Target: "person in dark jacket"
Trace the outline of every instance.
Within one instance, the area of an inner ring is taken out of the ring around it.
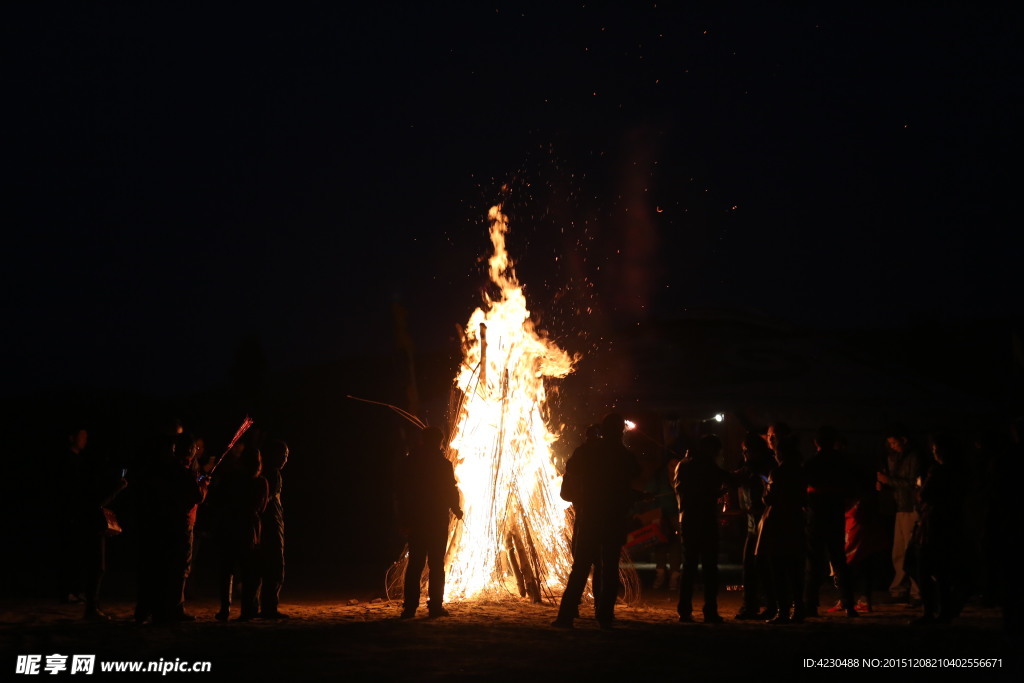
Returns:
[[[195,441],[188,433],[175,436],[169,448],[157,452],[140,479],[138,506],[139,557],[138,596],[135,611],[135,622],[142,623],[152,617],[154,624],[196,620],[184,608],[184,590],[191,563],[195,509],[206,497],[207,483],[198,481],[192,466],[195,454]]]
[[[740,509],[746,514],[747,528],[742,554],[743,600],[742,606],[735,616],[736,620],[766,620],[775,616],[768,610],[760,611],[763,593],[764,604],[773,609],[775,604],[768,575],[768,568],[764,560],[758,561],[755,554],[759,524],[765,508],[763,497],[769,476],[774,465],[772,453],[764,437],[752,431],[745,436],[742,443],[743,466],[732,472],[732,480],[737,488]]]
[[[963,451],[958,441],[948,434],[935,434],[931,444],[934,463],[930,467],[919,493],[919,520],[913,536],[911,552],[916,553],[915,576],[922,598],[923,614],[911,622],[916,625],[936,623],[948,623],[961,612],[963,593],[963,574],[959,572],[957,562],[965,553],[966,543],[963,532],[964,520],[964,501],[968,478],[963,465]]]
[[[553,626],[561,628],[572,628],[591,567],[594,569],[595,617],[602,628],[611,628],[614,620],[614,607],[619,585],[618,566],[620,553],[627,534],[628,512],[638,494],[635,480],[640,473],[640,467],[633,455],[622,443],[625,421],[621,415],[613,413],[605,417],[601,424],[601,440],[588,442],[576,450],[567,463],[560,494],[562,498],[572,503],[575,513],[573,545],[573,563]]]
[[[268,501],[268,484],[262,473],[262,461],[260,451],[248,444],[237,459],[237,467],[222,475],[218,471],[211,486],[209,501],[214,536],[218,550],[218,582],[221,607],[214,617],[222,622],[228,620],[232,598],[232,589],[235,576],[240,578],[241,608],[239,620],[246,621],[258,617],[259,560],[258,556],[262,525],[262,516]]]
[[[819,617],[819,601],[821,584],[829,566],[834,571],[836,584],[840,591],[842,606],[849,617],[857,616],[851,579],[845,552],[845,527],[847,502],[855,496],[855,480],[852,466],[838,449],[839,433],[831,426],[823,426],[818,430],[815,440],[817,453],[803,465],[807,486],[806,531],[807,548],[806,579],[804,597],[806,616]]]
[[[128,485],[123,476],[115,476],[100,457],[86,449],[88,435],[86,429],[76,428],[68,432],[68,448],[64,455],[55,462],[53,476],[56,495],[56,541],[58,548],[58,597],[62,603],[85,603],[83,618],[90,620],[105,620],[109,618],[99,607],[100,588],[106,565],[106,538],[101,527],[101,509],[109,504]]]
[[[457,519],[462,519],[460,495],[455,479],[452,463],[445,457],[442,447],[445,435],[439,428],[429,427],[421,432],[419,446],[410,451],[398,476],[397,499],[400,523],[408,537],[409,556],[405,574],[402,619],[414,618],[420,599],[420,582],[425,565],[429,566],[428,589],[428,614],[432,617],[449,616],[443,605],[445,574],[444,565],[451,511]]]
[[[765,558],[769,566],[775,605],[768,608],[775,615],[767,621],[774,624],[787,624],[791,622],[802,622],[804,618],[803,589],[803,576],[805,557],[804,531],[805,525],[804,509],[806,504],[807,491],[797,439],[794,435],[780,436],[775,442],[775,457],[778,464],[769,477],[764,498],[766,508],[761,520],[755,555]]]
[[[692,622],[692,599],[698,564],[701,564],[704,592],[703,619],[705,623],[719,623],[724,621],[718,612],[717,598],[718,584],[718,555],[719,543],[718,520],[719,498],[725,493],[730,475],[715,462],[722,449],[722,441],[716,435],[707,435],[701,438],[695,451],[678,464],[675,474],[674,485],[678,502],[683,559],[677,611],[681,622]]]

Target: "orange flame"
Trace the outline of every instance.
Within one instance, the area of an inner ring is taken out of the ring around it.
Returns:
[[[445,600],[506,597],[514,591],[538,601],[561,590],[571,568],[569,529],[566,517],[567,504],[559,496],[561,478],[553,463],[551,444],[559,437],[547,426],[545,379],[566,377],[572,370],[575,359],[536,331],[505,246],[507,219],[498,205],[490,209],[490,236],[495,250],[489,260],[489,276],[500,292],[495,299],[485,293],[485,306],[473,312],[463,338],[464,363],[455,382],[461,394],[456,430],[449,447],[463,499],[464,520],[453,524],[449,544]]]

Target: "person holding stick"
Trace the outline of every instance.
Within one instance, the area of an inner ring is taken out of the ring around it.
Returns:
[[[443,604],[445,575],[444,564],[450,519],[449,511],[461,520],[463,515],[452,463],[445,457],[442,448],[444,433],[436,427],[426,427],[420,434],[420,445],[410,452],[398,477],[397,488],[398,507],[401,525],[408,537],[409,558],[405,573],[403,610],[400,618],[409,619],[415,616],[420,601],[420,583],[425,564],[429,566],[428,591],[428,612],[431,617],[450,616]]]

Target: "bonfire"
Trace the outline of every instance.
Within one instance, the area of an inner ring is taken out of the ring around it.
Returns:
[[[489,259],[490,292],[484,292],[484,304],[473,312],[463,334],[463,361],[455,381],[450,411],[454,428],[447,449],[463,499],[464,519],[452,520],[446,557],[446,602],[473,599],[529,598],[535,602],[552,601],[561,593],[571,568],[571,518],[567,503],[560,498],[561,475],[554,463],[552,446],[559,436],[549,425],[546,382],[568,376],[576,360],[536,329],[504,243],[509,224],[499,205],[489,211],[492,254]],[[389,571],[389,595],[399,592],[407,553]]]
[[[561,477],[554,464],[552,445],[558,438],[547,415],[546,382],[569,375],[575,360],[536,329],[504,243],[509,223],[497,205],[489,211],[491,241],[494,249],[489,261],[489,274],[496,295],[485,294],[484,305],[474,311],[465,329],[463,341],[464,358],[457,379],[453,413],[457,425],[448,449],[463,498],[464,519],[452,525],[447,558],[446,600],[513,595],[528,596],[538,602],[561,591],[571,567],[571,526],[567,520],[567,503],[559,497]]]

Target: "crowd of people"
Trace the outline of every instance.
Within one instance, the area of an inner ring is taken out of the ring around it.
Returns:
[[[1019,629],[1020,597],[1016,584],[1008,580],[1009,483],[1017,480],[1023,454],[1017,431],[983,433],[967,445],[948,433],[932,434],[925,457],[902,426],[893,425],[884,432],[885,462],[876,469],[847,453],[843,436],[832,426],[821,426],[813,437],[813,453],[805,458],[798,436],[784,423],[776,423],[742,438],[742,465],[731,471],[722,466],[722,439],[708,432],[681,456],[666,447],[653,468],[642,469],[639,457],[623,444],[627,420],[615,413],[585,430],[585,440],[567,461],[560,496],[572,504],[572,565],[553,626],[573,629],[590,576],[594,603],[594,615],[601,628],[611,628],[620,585],[619,562],[630,524],[654,528],[655,545],[646,547],[655,561],[654,589],[678,590],[678,620],[692,623],[699,567],[703,592],[702,619],[706,624],[725,621],[718,608],[721,513],[733,498],[746,517],[742,548],[743,601],[734,619],[783,625],[820,617],[823,609],[853,618],[874,609],[873,593],[884,579],[891,601],[922,610],[911,624],[948,623],[957,617],[971,596],[1001,606],[1007,629]],[[443,536],[449,510],[460,515],[456,485],[447,462],[437,486],[437,532]],[[823,587],[831,582],[836,594],[835,604],[820,605]],[[431,592],[442,595],[444,577],[431,570]],[[421,557],[406,583],[417,581],[424,562]],[[435,460],[444,461],[439,442],[430,448]],[[416,608],[407,598],[402,617],[411,617]]]
[[[162,624],[196,620],[186,609],[189,578],[199,544],[213,557],[220,602],[216,620],[229,620],[235,584],[239,585],[240,620],[288,618],[279,609],[279,598],[284,579],[284,525],[281,472],[288,460],[289,448],[282,440],[263,440],[256,435],[235,441],[222,457],[206,454],[204,441],[186,432],[176,419],[157,432],[151,445],[128,467],[114,468],[87,449],[88,431],[77,427],[69,431],[67,451],[53,463],[59,503],[53,530],[59,551],[57,593],[61,603],[84,603],[84,619],[108,620],[99,603],[101,582],[105,571],[107,539],[124,531],[133,534],[137,551],[135,623]],[[128,508],[115,516],[108,506],[126,489],[131,494]]]
[[[743,602],[734,619],[784,624],[817,618],[823,609],[853,617],[874,609],[873,592],[888,589],[889,601],[920,610],[912,624],[950,623],[971,597],[1001,606],[1009,629],[1019,623],[1019,592],[1007,577],[1010,486],[1021,466],[1021,447],[1015,433],[985,432],[967,440],[947,432],[931,434],[923,452],[902,425],[891,425],[880,438],[887,456],[876,468],[846,451],[844,437],[830,425],[819,428],[813,437],[813,450],[805,457],[798,436],[783,422],[750,433],[742,439],[742,465],[732,471],[722,466],[722,442],[715,434],[705,434],[680,458],[667,449],[665,460],[643,487],[646,493],[632,512],[642,525],[653,500],[673,508],[663,512],[661,540],[652,550],[656,565],[655,589],[662,587],[668,574],[671,588],[679,590],[678,620],[693,622],[693,593],[699,565],[704,594],[703,622],[722,622],[718,609],[718,563],[723,501],[736,500],[745,517],[742,551]],[[823,587],[833,585],[836,604],[819,605]],[[671,472],[674,497],[664,496],[665,472]]]
[[[733,619],[782,625],[819,617],[824,609],[853,618],[874,608],[873,593],[888,588],[889,599],[920,610],[913,624],[950,623],[973,596],[1002,606],[1007,628],[1019,628],[1019,591],[1008,576],[1011,482],[1016,482],[1022,458],[1017,432],[989,432],[967,441],[948,433],[933,433],[922,450],[903,427],[895,424],[878,437],[887,455],[875,468],[847,452],[843,435],[829,425],[818,428],[805,455],[799,437],[783,422],[745,434],[741,466],[724,468],[722,439],[710,432],[697,437],[683,454],[665,447],[657,466],[645,468],[624,441],[627,420],[614,412],[586,430],[586,438],[567,462],[560,495],[573,506],[572,566],[553,627],[573,628],[591,572],[596,622],[611,628],[619,587],[619,560],[630,526],[654,520],[659,540],[651,550],[657,566],[652,588],[678,590],[678,620],[693,623],[696,586],[703,586],[702,622],[723,622],[718,606],[723,501],[735,501],[745,518],[742,540],[742,605]],[[131,471],[109,469],[89,455],[87,432],[77,428],[70,431],[66,453],[54,461],[58,500],[55,542],[60,551],[57,590],[61,602],[83,603],[85,619],[107,619],[99,604],[107,538],[122,531],[107,506],[127,489],[133,492],[129,529],[135,536],[138,553],[135,622],[171,623],[196,619],[186,609],[189,577],[198,544],[214,559],[220,606],[215,619],[228,621],[237,584],[240,620],[288,618],[278,609],[285,568],[282,474],[290,452],[286,442],[252,437],[238,440],[219,458],[205,453],[205,444],[173,421]],[[460,494],[441,429],[427,428],[403,465],[396,488],[400,525],[410,542],[402,618],[413,618],[419,605],[421,575],[428,566],[428,613],[433,617],[449,615],[443,604],[445,547],[451,514],[461,519]],[[834,585],[835,600],[820,604],[824,586]]]

